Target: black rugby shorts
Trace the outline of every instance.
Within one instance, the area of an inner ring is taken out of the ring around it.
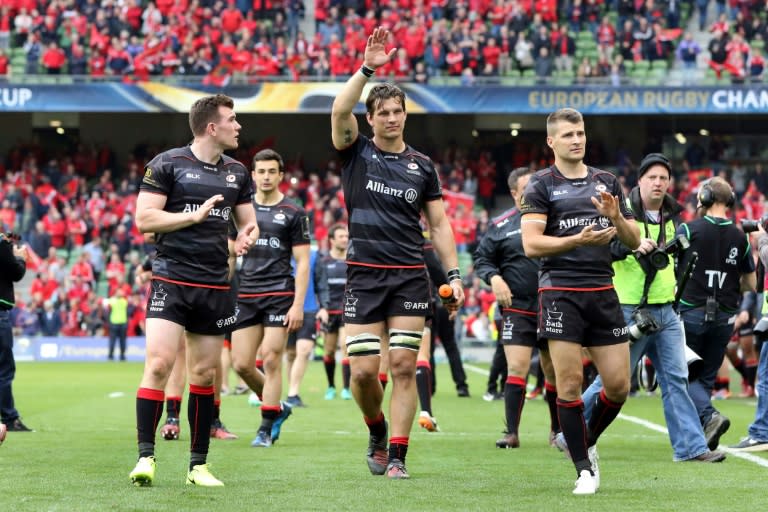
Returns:
[[[337,313],[329,313],[329,319],[327,323],[323,325],[321,325],[321,329],[326,333],[334,334],[339,332],[340,328],[344,325],[343,318],[340,311]]]
[[[627,328],[616,292],[613,288],[597,290],[574,290],[544,289],[539,292],[539,337],[550,340],[570,341],[586,347],[619,344],[628,341]]]
[[[426,317],[431,307],[431,302],[428,277],[423,267],[405,269],[369,267],[349,264],[343,310],[343,319],[345,324],[368,324],[380,322],[394,316],[415,316]]]
[[[249,296],[242,294],[239,295],[237,301],[237,317],[233,330],[237,330],[257,325],[262,325],[265,327],[287,327],[284,323],[287,313],[292,305],[295,295],[291,292],[290,294],[266,294],[254,296]]]
[[[159,318],[171,321],[185,327],[187,331],[195,334],[210,335],[223,335],[226,331],[231,331],[235,320],[235,306],[234,295],[230,289],[221,289],[179,284],[153,278],[151,282],[151,287],[146,309],[146,318]]]
[[[499,340],[503,345],[533,347],[537,347],[537,317],[536,313],[510,308],[502,308],[501,312],[502,316],[500,326],[497,325],[499,334]]]
[[[304,314],[303,324],[298,331],[290,333],[287,342],[287,346],[292,348],[296,346],[296,343],[298,339],[316,341],[317,321],[315,317],[316,312],[309,312],[305,311]]]

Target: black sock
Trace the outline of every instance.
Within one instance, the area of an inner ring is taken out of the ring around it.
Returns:
[[[407,437],[392,437],[389,441],[389,460],[398,459],[404,463],[407,454],[409,438]]]
[[[377,418],[371,419],[364,417],[364,420],[368,427],[369,431],[371,435],[380,439],[387,436],[387,431],[385,417],[382,411]]]
[[[220,408],[221,400],[214,400],[213,415],[212,420],[215,422],[220,419]]]
[[[180,412],[182,401],[182,397],[178,396],[167,396],[166,399],[166,413],[169,418],[174,418],[178,419],[180,416]]]
[[[603,389],[600,393],[593,408],[588,427],[588,446],[595,445],[599,437],[618,415],[623,404],[611,401],[607,398]]]
[[[279,415],[281,410],[280,406],[268,406],[262,405],[261,407],[262,421],[258,431],[263,431],[271,434],[272,425]]]
[[[545,399],[548,405],[550,416],[551,426],[550,424],[551,431],[557,433],[561,431],[561,429],[557,409],[557,388],[545,380],[544,388],[545,390]]]
[[[335,388],[335,374],[336,362],[335,357],[331,356],[325,356],[323,359],[325,371],[329,387]]]
[[[747,360],[744,365],[744,369],[745,379],[750,386],[754,388],[755,384],[758,365],[758,360]]]
[[[417,361],[416,372],[416,381],[417,391],[422,411],[426,411],[432,417],[431,400],[431,391],[430,387],[431,379],[431,369],[427,361]]]
[[[505,409],[505,416],[507,425],[506,430],[508,434],[518,434],[518,429],[523,407],[525,402],[525,396],[526,384],[524,379],[520,377],[508,376],[505,385],[504,393]]]
[[[189,384],[188,419],[190,427],[191,445],[191,452],[205,456],[208,452],[210,441],[210,432],[214,410],[214,390],[213,386],[200,386]],[[206,463],[204,459],[201,463],[199,459],[195,465]]]
[[[589,461],[587,453],[587,428],[584,420],[583,411],[584,407],[583,403],[580,399],[575,401],[565,401],[559,398],[557,400],[559,421],[568,446],[568,449],[578,474],[585,469],[591,471],[591,464]]]
[[[342,361],[342,367],[343,389],[350,389],[351,371],[349,361],[346,357]]]
[[[137,436],[139,448],[139,457],[154,456],[155,436],[156,430],[162,416],[164,392],[161,390],[157,390],[145,388],[139,388],[137,393],[136,406],[137,430]]]

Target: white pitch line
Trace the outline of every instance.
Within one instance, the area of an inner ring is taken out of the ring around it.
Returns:
[[[760,466],[768,468],[768,460],[754,455],[747,452],[736,451],[722,445],[717,448],[727,453],[731,456],[745,460],[756,464]],[[641,426],[654,431],[664,434],[668,434],[667,429],[663,426],[641,418],[620,413],[618,418]],[[479,373],[487,376],[489,372],[479,367],[465,364],[464,368],[476,373]]]

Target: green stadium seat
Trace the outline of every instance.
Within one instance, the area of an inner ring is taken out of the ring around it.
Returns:
[[[510,87],[518,85],[519,77],[510,75],[506,76],[502,76],[500,80],[500,84],[503,86],[507,86]]]
[[[760,39],[753,39],[750,45],[752,49],[757,49],[764,50],[765,46],[765,44],[764,40]]]
[[[584,31],[579,32],[576,38],[577,42],[582,41],[587,41],[596,42],[595,36],[591,31],[587,30],[582,30]]]
[[[525,69],[522,73],[522,77],[535,77],[536,75],[535,70],[531,69]]]
[[[667,70],[668,68],[668,62],[665,60],[655,60],[651,62],[651,68],[654,69],[660,69]]]
[[[647,70],[650,69],[650,62],[646,60],[638,60],[640,61],[635,61],[634,68],[637,69]]]

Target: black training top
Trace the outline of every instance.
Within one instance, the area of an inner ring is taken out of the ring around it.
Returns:
[[[334,258],[329,254],[324,254],[316,259],[314,271],[315,287],[316,293],[318,297],[318,303],[321,308],[341,313],[346,282],[347,266],[346,261]]]
[[[517,208],[512,208],[492,220],[487,231],[479,243],[474,255],[474,267],[477,274],[483,281],[490,285],[491,278],[495,275],[500,275],[512,292],[512,308],[534,311],[538,311],[537,300],[539,261],[526,256],[523,249],[520,224],[521,214]]]

